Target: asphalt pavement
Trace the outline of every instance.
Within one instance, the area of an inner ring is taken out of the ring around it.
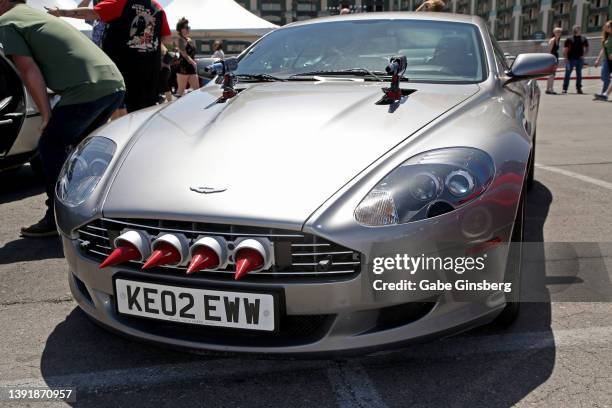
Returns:
[[[318,360],[297,360],[211,353],[200,355],[187,354],[125,339],[102,329],[90,322],[71,300],[61,248],[57,239],[27,240],[19,237],[19,227],[38,221],[44,210],[44,190],[28,166],[0,175],[0,387],[17,386],[76,387],[76,402],[12,403],[0,400],[0,406],[110,406],[301,407],[515,406],[612,407],[612,304],[606,293],[591,297],[583,292],[574,298],[565,295],[585,283],[582,274],[596,273],[607,286],[612,269],[612,103],[592,102],[592,92],[599,91],[600,81],[588,81],[584,89],[589,95],[543,95],[537,136],[536,185],[527,198],[527,242],[546,259],[536,270],[541,272],[553,303],[525,303],[518,323],[502,332],[487,326],[456,336],[389,352],[353,358]]]

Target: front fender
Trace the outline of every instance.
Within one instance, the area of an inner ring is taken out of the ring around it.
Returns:
[[[450,235],[466,241],[471,240],[485,239],[495,231],[504,231],[500,237],[505,241],[509,240],[527,170],[532,141],[525,129],[522,118],[517,107],[525,101],[520,96],[492,86],[493,90],[477,94],[402,143],[375,162],[340,190],[317,210],[304,225],[305,231],[323,236],[347,247],[368,253],[371,248],[367,241],[372,236],[353,233],[364,228],[354,220],[354,210],[371,189],[384,177],[409,158],[426,151],[456,146],[474,147],[487,152],[493,159],[496,171],[494,179],[485,193],[476,201],[462,208],[467,210],[456,210],[445,215],[427,220],[428,224],[408,223],[400,226],[386,227],[375,233],[394,237],[406,236],[420,239],[426,235],[435,238],[440,225],[435,223],[437,218],[446,222],[453,217],[461,219],[471,213],[482,210],[489,214],[492,221],[488,232],[484,232],[478,237],[462,237],[461,222],[454,224],[452,228],[457,228]],[[426,234],[418,229],[425,227],[433,230]]]

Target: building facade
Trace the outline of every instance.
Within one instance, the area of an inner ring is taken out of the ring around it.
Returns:
[[[604,23],[612,17],[612,0],[449,0],[446,8],[450,12],[465,14],[476,14],[488,21],[498,40],[515,40],[540,39],[549,37],[554,27],[562,27],[565,35],[569,33],[575,24],[581,25],[585,33],[600,34]],[[421,4],[422,0],[241,0],[236,1],[250,11],[275,24],[282,25],[292,22],[322,16],[338,14],[341,8],[348,7],[352,12],[401,11],[413,10]]]

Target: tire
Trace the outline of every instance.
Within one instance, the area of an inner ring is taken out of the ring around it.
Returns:
[[[516,218],[514,223],[508,257],[505,278],[505,282],[512,282],[512,290],[508,296],[506,305],[502,312],[497,316],[493,322],[494,325],[500,328],[504,328],[509,326],[516,321],[519,315],[520,307],[520,290],[523,249],[524,213],[524,207],[527,179],[525,185],[522,191]]]

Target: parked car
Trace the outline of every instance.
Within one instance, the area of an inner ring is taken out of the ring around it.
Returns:
[[[457,332],[489,322],[509,324],[518,316],[525,192],[532,179],[540,91],[534,78],[550,74],[557,62],[548,54],[523,54],[509,67],[499,46],[480,17],[438,13],[365,13],[293,23],[268,34],[243,52],[236,61],[217,67],[227,73],[233,68],[237,83],[214,81],[173,103],[137,112],[97,130],[80,145],[65,164],[57,188],[56,215],[67,260],[71,292],[83,311],[102,326],[135,338],[189,349],[273,353],[309,353],[375,350]],[[469,255],[487,259],[485,271],[403,270],[396,261],[408,258],[465,260]],[[460,278],[512,285],[513,290],[475,291],[467,299],[437,284]],[[410,278],[436,286],[413,291],[400,288]]]
[[[0,171],[18,167],[30,161],[36,172],[41,172],[40,162],[37,155],[37,148],[40,135],[40,115],[29,95],[25,90],[20,77],[14,66],[1,52],[0,55]]]

